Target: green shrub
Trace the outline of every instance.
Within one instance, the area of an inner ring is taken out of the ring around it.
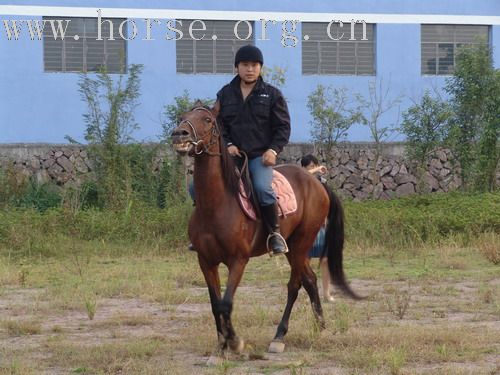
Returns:
[[[362,240],[381,246],[414,247],[427,243],[436,243],[450,236],[460,234],[467,243],[478,234],[489,231],[500,232],[500,221],[498,215],[500,211],[500,193],[471,194],[457,193],[417,195],[388,201],[345,202],[346,210],[346,229],[348,238],[353,241]]]
[[[39,184],[34,179],[30,179],[23,194],[13,205],[17,207],[33,208],[41,212],[43,212],[50,208],[57,207],[60,205],[62,198],[60,190],[56,185],[49,183]]]

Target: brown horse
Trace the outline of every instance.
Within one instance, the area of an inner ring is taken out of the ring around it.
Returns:
[[[266,233],[260,221],[252,221],[244,214],[237,201],[238,179],[232,158],[227,152],[216,119],[216,110],[198,107],[183,115],[180,125],[172,132],[173,145],[178,153],[195,156],[194,183],[196,206],[189,222],[189,236],[198,254],[199,263],[207,284],[218,336],[219,349],[243,350],[243,341],[236,334],[231,321],[233,298],[249,258],[266,254]],[[309,263],[308,253],[320,228],[328,216],[328,225],[326,233],[326,252],[333,283],[354,300],[359,298],[351,289],[345,279],[342,263],[344,236],[344,221],[341,203],[335,195],[304,169],[294,165],[279,166],[279,171],[286,176],[296,194],[298,210],[280,221],[283,235],[290,249],[286,256],[291,267],[287,303],[275,336],[270,346],[269,351],[282,351],[284,347],[283,339],[288,329],[289,318],[300,287],[304,286],[310,298],[314,315],[320,326],[324,327],[323,313],[317,287],[316,277]],[[223,262],[229,270],[226,290],[222,298],[218,268]]]

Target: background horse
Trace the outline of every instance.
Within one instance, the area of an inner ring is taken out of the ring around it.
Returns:
[[[228,153],[216,121],[216,110],[198,107],[183,115],[180,123],[172,133],[173,144],[178,153],[195,157],[194,182],[196,205],[189,223],[189,236],[198,254],[199,263],[208,287],[212,310],[215,320],[220,350],[228,348],[239,353],[245,344],[236,334],[231,321],[231,315],[234,295],[250,257],[259,256],[267,253],[266,244],[267,233],[260,221],[253,221],[244,214],[237,200],[239,181],[232,158]],[[295,193],[298,207],[296,212],[280,220],[282,234],[287,241],[289,251],[286,256],[291,267],[286,307],[269,351],[282,351],[284,347],[283,339],[287,332],[290,315],[300,287],[304,286],[310,298],[314,315],[321,328],[325,326],[315,275],[309,263],[308,253],[320,228],[328,216],[328,226],[326,232],[326,252],[332,280],[346,294],[355,299],[359,298],[350,288],[345,279],[343,270],[344,218],[340,201],[330,190],[304,169],[294,165],[279,166],[279,171],[288,179]],[[229,270],[226,290],[222,298],[218,268],[222,262]]]

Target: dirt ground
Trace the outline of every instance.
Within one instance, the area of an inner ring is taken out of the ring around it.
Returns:
[[[500,287],[500,277],[491,280],[486,284],[472,281],[456,283],[451,281],[427,282],[422,285],[396,281],[381,285],[378,281],[354,279],[351,284],[362,295],[370,296],[367,300],[355,302],[357,319],[343,335],[348,344],[350,332],[354,336],[376,334],[387,327],[402,335],[399,344],[404,343],[404,331],[408,332],[408,340],[418,340],[422,331],[431,336],[433,331],[447,332],[451,338],[437,347],[442,355],[440,360],[423,354],[415,355],[407,351],[403,362],[387,366],[347,365],[328,353],[328,343],[338,339],[333,321],[336,313],[335,305],[352,303],[339,295],[333,304],[324,304],[327,330],[316,335],[311,339],[297,332],[299,328],[307,330],[301,323],[302,317],[312,317],[308,301],[302,291],[293,313],[285,352],[280,354],[267,353],[262,339],[242,336],[248,343],[261,347],[256,349],[248,346],[242,355],[229,354],[225,359],[218,358],[215,365],[207,365],[211,355],[210,347],[215,347],[215,330],[207,296],[206,302],[192,303],[189,299],[184,303],[167,305],[135,298],[99,298],[94,319],[90,320],[85,310],[72,309],[58,310],[52,307],[45,289],[6,287],[0,293],[0,318],[4,323],[0,328],[0,373],[33,373],[56,374],[81,373],[103,373],[107,371],[75,366],[70,350],[64,354],[56,353],[53,341],[63,346],[73,346],[82,350],[107,344],[113,345],[139,340],[163,339],[164,350],[152,355],[148,360],[151,364],[168,354],[168,363],[161,365],[165,372],[149,370],[144,373],[155,373],[304,374],[500,374],[500,319],[498,301],[493,301]],[[281,312],[285,303],[284,286],[273,286],[266,290],[250,286],[242,286],[237,293],[235,315],[249,308],[248,303],[271,301],[264,309]],[[465,356],[465,360],[457,360],[457,355],[447,355],[446,348],[457,344],[453,332],[463,332],[466,340],[482,340],[482,332],[493,338],[474,348],[475,354]],[[17,332],[5,322],[37,322],[34,332]],[[203,301],[206,291],[204,287],[190,287],[187,294]],[[255,319],[245,323],[237,319],[235,327],[258,325]],[[264,334],[270,340],[275,331],[269,325]],[[64,359],[52,360],[59,355],[68,355],[67,367]],[[477,308],[479,301],[490,308]],[[125,369],[114,373],[128,373]],[[320,356],[315,351],[325,353]]]

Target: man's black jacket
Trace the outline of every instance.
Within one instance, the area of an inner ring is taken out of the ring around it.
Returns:
[[[217,94],[217,99],[220,104],[218,120],[221,126],[223,136],[227,144],[233,144],[248,154],[249,158],[260,156],[268,149],[272,149],[279,153],[288,142],[290,134],[290,119],[287,104],[280,90],[264,82],[260,76],[252,91],[244,101],[240,87],[240,77],[236,76],[231,82],[223,87]]]

